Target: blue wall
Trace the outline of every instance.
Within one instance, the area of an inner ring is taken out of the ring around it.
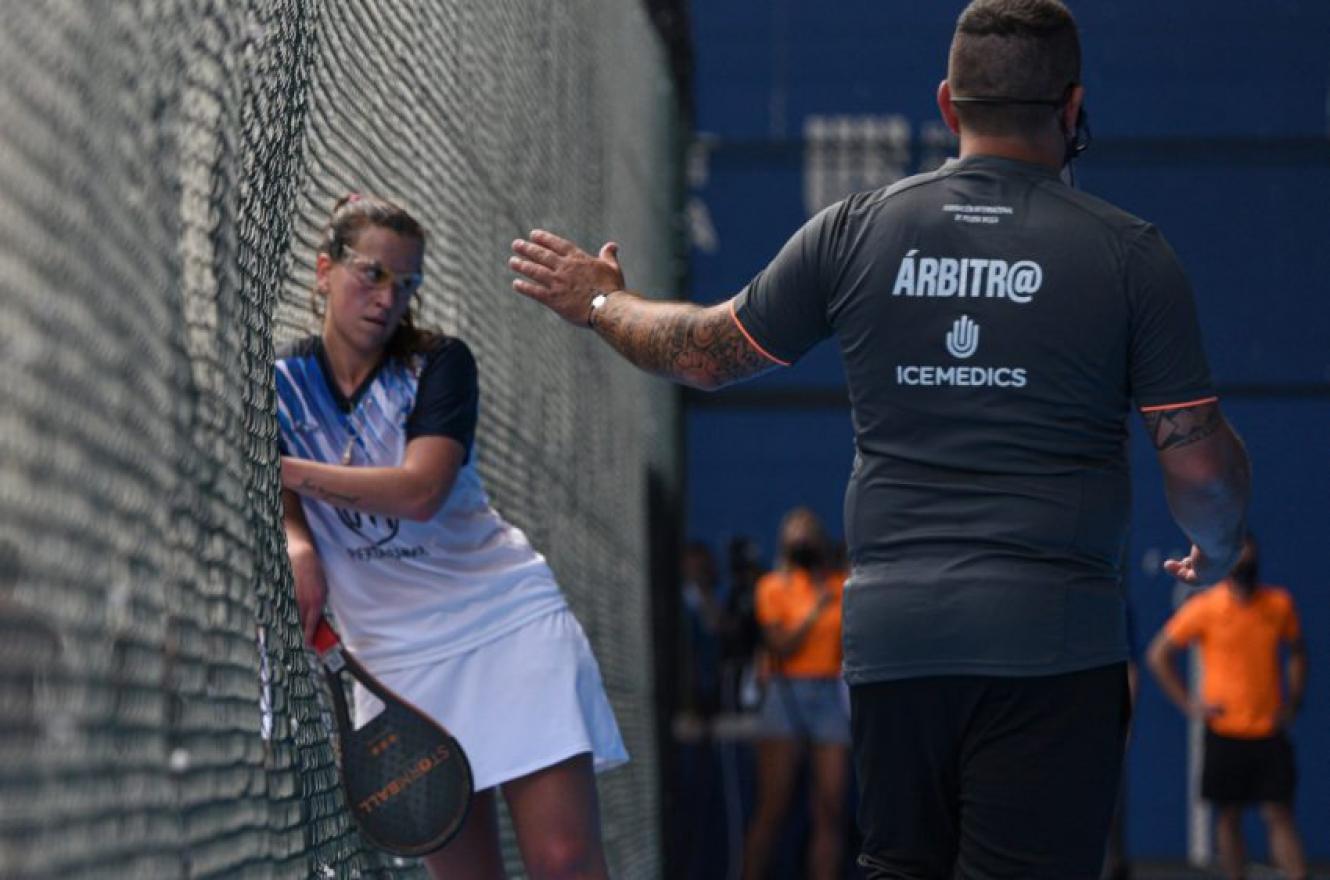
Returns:
[[[1330,3],[1229,0],[1093,3],[1071,2],[1083,32],[1087,97],[1097,141],[1078,169],[1083,187],[1157,223],[1174,244],[1196,287],[1210,357],[1230,417],[1249,444],[1257,474],[1253,524],[1263,542],[1267,574],[1294,591],[1308,636],[1313,678],[1306,709],[1295,729],[1301,775],[1298,816],[1312,856],[1330,860],[1330,751],[1320,740],[1330,728],[1330,598],[1322,552],[1330,537],[1330,145]],[[706,1],[693,7],[697,67],[697,130],[712,146],[694,194],[716,230],[717,248],[692,253],[693,290],[699,300],[714,301],[736,292],[806,218],[803,196],[803,119],[810,114],[903,114],[916,130],[936,117],[933,94],[945,71],[945,54],[960,3],[842,0],[835,3]],[[780,515],[796,502],[812,505],[839,535],[841,498],[853,451],[847,410],[828,403],[843,384],[835,346],[823,345],[798,365],[746,385],[746,393],[800,391],[779,408],[743,408],[719,396],[689,410],[690,534],[720,547],[732,533],[754,534],[769,553]],[[1137,857],[1182,858],[1185,844],[1183,722],[1148,680],[1142,692],[1130,762],[1129,846]],[[1168,518],[1152,453],[1138,434],[1133,443],[1136,495],[1130,586],[1141,644],[1146,643],[1171,608],[1172,581],[1141,564],[1151,551],[1179,548],[1184,540]]]

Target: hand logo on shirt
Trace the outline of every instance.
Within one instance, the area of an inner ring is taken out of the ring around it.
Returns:
[[[976,352],[979,340],[979,327],[968,315],[964,315],[956,320],[946,336],[946,350],[953,356],[959,359],[966,359],[970,357]]]
[[[364,513],[358,511],[336,508],[337,515],[342,524],[368,542],[370,546],[377,547],[388,543],[397,536],[401,521],[397,518]]]

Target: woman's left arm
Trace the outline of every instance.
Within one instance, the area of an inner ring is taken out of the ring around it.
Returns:
[[[449,496],[466,456],[466,448],[453,437],[426,435],[408,440],[402,464],[395,467],[368,467],[335,465],[287,456],[281,458],[282,487],[338,507],[412,520],[423,521],[432,518]]]

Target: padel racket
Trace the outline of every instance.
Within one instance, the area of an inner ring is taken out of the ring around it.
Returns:
[[[341,778],[351,812],[364,837],[375,846],[400,856],[421,856],[442,848],[462,828],[474,789],[469,763],[459,743],[441,726],[383,685],[348,652],[326,620],[320,620],[313,644],[322,663],[331,693],[339,732]],[[358,730],[353,727],[343,687],[342,675],[347,673],[382,701],[384,709]]]

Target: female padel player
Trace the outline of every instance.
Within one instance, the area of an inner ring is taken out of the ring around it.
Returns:
[[[416,328],[410,307],[421,280],[426,232],[404,209],[377,198],[352,194],[337,201],[318,248],[314,300],[322,332],[283,348],[276,363],[285,526],[299,609],[307,640],[327,603],[349,648],[385,685],[447,728],[460,742],[471,762],[477,794],[463,830],[448,846],[424,860],[433,877],[490,879],[503,876],[493,791],[503,789],[528,875],[534,878],[605,878],[607,871],[601,841],[594,773],[628,759],[594,657],[544,558],[491,507],[472,458],[478,407],[477,365],[465,342]],[[355,701],[358,724],[373,716],[379,701],[358,686]]]

